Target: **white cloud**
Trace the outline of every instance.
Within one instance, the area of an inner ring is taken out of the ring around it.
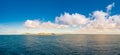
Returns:
[[[76,13],[71,15],[68,13],[64,13],[66,14],[59,16],[61,17],[56,17],[55,19],[55,23],[49,22],[51,21],[45,22],[41,22],[38,20],[26,20],[26,22],[24,24],[25,27],[30,28],[45,28],[43,29],[47,28],[51,29],[51,28],[55,29],[53,28],[59,28],[57,29],[63,28],[67,28],[71,26],[75,27],[75,26],[79,25],[78,26],[85,24],[89,22],[89,19],[87,18],[83,15]]]
[[[51,29],[59,28],[57,29],[62,28],[68,28],[68,25],[59,24],[50,22],[49,20],[48,22],[44,22],[39,26],[42,28],[53,28]]]
[[[40,26],[40,21],[38,20],[26,20],[24,24],[25,27],[28,28],[39,28]]]
[[[24,24],[25,27],[30,28],[37,28],[45,30],[43,31],[49,30],[53,31],[53,30],[57,32],[59,31],[59,32],[63,31],[61,32],[77,33],[91,33],[91,31],[95,33],[103,33],[108,32],[106,33],[110,32],[110,33],[114,32],[118,32],[118,31],[120,28],[120,15],[116,15],[110,16],[110,14],[109,14],[112,8],[113,6],[114,8],[114,3],[111,4],[106,7],[107,8],[107,12],[105,12],[101,10],[99,11],[100,10],[95,11],[91,14],[90,18],[88,18],[84,15],[78,13],[68,14],[70,13],[65,13],[62,15],[55,17],[55,21],[54,21],[55,23],[49,21],[47,22],[42,22],[38,20],[26,20],[26,22]],[[93,16],[91,17],[95,19],[90,20],[91,16]]]
[[[115,3],[113,3],[109,5],[105,8],[107,8],[107,12],[111,11],[112,7],[114,7]]]
[[[110,18],[115,24],[116,22],[117,27],[120,27],[120,15],[112,15],[114,16],[110,16]]]
[[[89,20],[88,18],[87,18],[83,15],[76,13],[74,14],[64,13],[64,15],[59,16],[61,17],[56,17],[55,20],[56,23],[60,24],[69,25],[73,26],[86,24]]]
[[[88,28],[101,29],[112,29],[116,28],[116,23],[115,23],[108,18],[107,16],[108,14],[102,11],[96,11],[93,13],[93,17],[96,18],[90,22],[87,26]]]
[[[26,20],[24,24],[25,27],[28,28],[35,28],[48,29],[53,29],[58,28],[56,29],[64,28],[68,28],[70,26],[66,25],[60,24],[49,22],[51,21],[45,22],[41,22],[38,20]]]
[[[93,13],[93,17],[98,20],[100,20],[100,22],[105,20],[107,15],[108,15],[108,14],[102,11],[94,11]]]

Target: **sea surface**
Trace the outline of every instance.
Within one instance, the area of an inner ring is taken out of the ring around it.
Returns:
[[[93,35],[77,34],[71,35],[73,34],[69,34],[67,35],[52,35],[48,36],[42,35],[44,36],[34,35],[0,35],[0,55],[120,55],[120,35],[101,35],[103,34],[99,35]]]

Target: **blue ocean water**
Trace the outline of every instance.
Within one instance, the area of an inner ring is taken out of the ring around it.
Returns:
[[[71,34],[67,35],[55,35],[47,36],[31,35],[0,35],[0,55],[120,55],[120,35],[83,35],[85,34],[81,35],[76,35],[78,34],[74,35]]]

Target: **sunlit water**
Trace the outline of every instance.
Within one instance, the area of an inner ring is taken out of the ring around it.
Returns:
[[[0,55],[120,55],[120,35],[59,35],[45,36],[29,35],[0,35]]]

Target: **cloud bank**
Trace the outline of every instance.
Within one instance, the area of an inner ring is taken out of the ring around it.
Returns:
[[[99,10],[93,11],[93,12],[90,17],[87,17],[84,15],[77,13],[70,14],[66,12],[65,13],[60,15],[60,16],[55,17],[55,22],[49,22],[51,21],[46,22],[42,22],[39,20],[26,20],[24,24],[25,27],[28,28],[38,28],[47,30],[51,30],[52,31],[54,29],[63,31],[66,30],[72,33],[82,33],[86,32],[85,33],[89,32],[89,33],[94,31],[95,32],[99,32],[99,31],[104,33],[105,32],[114,32],[114,31],[116,32],[120,30],[120,15],[118,14],[116,14],[111,16],[110,14],[112,9],[115,5],[115,3],[111,3],[113,4],[108,5],[106,8],[107,11],[105,12],[101,10]]]

